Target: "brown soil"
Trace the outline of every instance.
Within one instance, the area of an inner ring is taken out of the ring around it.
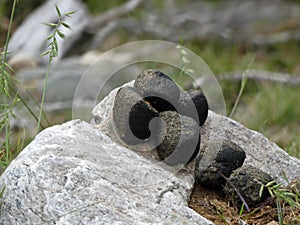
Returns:
[[[193,209],[200,214],[213,222],[217,225],[225,225],[223,224],[236,225],[243,224],[242,221],[245,221],[247,225],[279,225],[277,215],[276,208],[269,205],[265,206],[258,210],[252,209],[250,213],[245,212],[240,217],[239,213],[239,209],[230,206],[229,202],[221,191],[209,190],[196,184],[191,196],[189,203],[189,207]],[[300,225],[300,209],[291,209],[289,206],[283,205],[284,217],[284,225]]]

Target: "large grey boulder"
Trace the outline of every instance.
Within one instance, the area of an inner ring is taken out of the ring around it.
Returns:
[[[187,169],[177,173],[159,166],[154,159],[147,159],[133,151],[115,143],[107,136],[87,123],[79,120],[74,120],[61,125],[54,126],[45,130],[36,136],[35,140],[24,149],[1,176],[1,188],[6,187],[2,200],[0,224],[61,224],[65,225],[82,224],[90,225],[97,224],[176,224],[213,224],[187,206],[187,201],[193,187],[194,180],[193,169]]]
[[[219,150],[224,143],[230,142],[238,146],[245,151],[246,157],[243,166],[253,166],[260,169],[281,183],[287,184],[285,177],[290,181],[300,175],[300,160],[297,158],[289,156],[286,152],[273,142],[260,133],[249,129],[237,122],[227,117],[209,111],[207,120],[201,128],[201,160],[199,160],[200,168],[205,168],[209,166],[214,159],[215,155],[210,152],[214,149]],[[112,108],[115,96],[118,90],[119,89],[115,89],[94,108],[92,124],[106,134],[114,139],[117,135],[112,132],[114,131],[112,123]],[[124,85],[133,86],[134,81]]]

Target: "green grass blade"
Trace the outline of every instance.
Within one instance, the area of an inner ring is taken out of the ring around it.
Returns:
[[[237,107],[246,85],[247,81],[248,80],[247,75],[249,72],[251,66],[255,58],[255,55],[251,60],[246,69],[243,73],[242,76],[242,81],[241,83],[239,92],[236,100],[230,114],[229,115],[230,118],[232,118],[235,112]]]

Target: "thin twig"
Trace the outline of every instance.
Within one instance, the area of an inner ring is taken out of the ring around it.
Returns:
[[[274,72],[259,70],[249,70],[247,74],[247,76],[248,80],[252,80],[265,81],[275,82],[292,85],[299,85],[300,83],[300,75],[296,75],[292,76],[290,74],[284,73]],[[243,72],[239,71],[230,73],[223,74],[219,74],[218,79],[225,80],[230,80],[239,81],[243,79]]]
[[[247,203],[243,197],[240,193],[239,191],[233,183],[225,176],[219,171],[218,172],[232,187],[238,195],[241,200],[245,206],[246,209],[249,213],[250,211],[250,209]]]

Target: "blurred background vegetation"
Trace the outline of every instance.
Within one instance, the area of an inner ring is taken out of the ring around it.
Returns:
[[[286,150],[290,154],[300,158],[300,107],[299,105],[300,93],[299,85],[293,85],[282,83],[257,80],[248,80],[240,102],[236,112],[233,118],[248,127],[262,133]],[[202,39],[188,40],[183,40],[182,45],[188,48],[200,56],[207,64],[216,76],[220,77],[225,74],[245,70],[254,58],[253,62],[250,66],[251,70],[271,71],[275,72],[286,73],[294,77],[300,77],[300,40],[297,39],[263,45],[257,45],[241,42],[224,41],[212,38],[206,40]],[[227,113],[229,114],[236,100],[240,87],[240,80],[236,81],[220,79],[220,83],[224,93],[227,109]],[[13,32],[30,13],[44,1],[32,0],[19,1],[13,26]],[[12,5],[12,1],[3,1],[0,4],[0,46],[4,45]],[[126,2],[125,0],[112,0],[108,1],[90,0],[84,0],[89,10],[93,15],[97,15],[103,12]],[[130,41],[148,39],[154,38],[152,33],[133,34],[122,31],[117,31],[114,46],[116,46]],[[163,1],[155,0],[148,4],[148,8],[141,7],[128,14],[133,17],[138,17],[146,13],[151,14],[150,8],[152,7],[158,10],[163,7]],[[177,0],[176,4],[185,4],[190,1],[185,1]],[[70,114],[65,115],[64,120],[71,119]],[[218,4],[219,0],[211,1],[211,4]],[[289,1],[295,3],[300,4],[300,1]],[[292,27],[291,29],[299,29],[299,27]],[[79,50],[77,54],[81,54]]]

